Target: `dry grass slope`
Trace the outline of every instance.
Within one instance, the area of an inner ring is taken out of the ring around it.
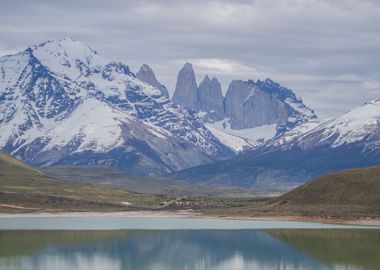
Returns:
[[[0,212],[7,212],[56,211],[108,211],[135,210],[158,209],[163,202],[172,199],[169,197],[135,193],[124,190],[89,184],[82,184],[65,181],[60,181],[54,178],[47,176],[41,172],[23,163],[4,153],[0,152]]]
[[[303,214],[312,215],[350,216],[371,216],[376,217],[380,216],[380,166],[374,167],[348,170],[324,175],[312,181],[297,188],[274,200],[270,204],[270,208],[279,211],[284,211],[299,212]]]

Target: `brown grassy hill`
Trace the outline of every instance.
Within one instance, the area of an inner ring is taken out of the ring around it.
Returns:
[[[17,176],[15,175],[34,176],[41,176],[45,175],[43,173],[20,161],[14,158],[8,154],[0,151],[0,177],[2,177],[6,175],[10,175]]]
[[[145,194],[127,191],[123,184],[125,180],[125,174],[103,168],[83,169],[71,167],[63,168],[58,168],[59,175],[58,179],[47,175],[23,163],[4,153],[0,152],[0,212],[45,212],[68,211],[111,211],[166,210],[170,211],[192,209],[202,211],[209,209],[219,209],[224,212],[226,208],[240,206],[247,201],[251,202],[255,198],[223,198],[201,197],[197,198],[177,197],[166,195]],[[133,178],[134,180],[129,182],[129,187],[145,185],[156,185],[143,191],[152,192],[160,184],[165,184],[165,182],[151,183],[154,181],[141,178]],[[111,181],[112,185],[119,182],[119,187],[105,186],[106,181]],[[84,179],[82,183],[69,181],[71,175],[76,181]],[[196,187],[191,191],[195,193],[202,187]],[[93,183],[85,183],[93,177]],[[170,188],[174,188],[175,183],[170,184]],[[184,188],[180,185],[176,192]],[[143,183],[136,183],[141,179]],[[51,170],[47,172],[51,175]],[[57,172],[57,168],[53,169]],[[61,180],[63,176],[65,180]]]
[[[126,210],[155,209],[171,198],[164,196],[157,196],[146,194],[133,193],[122,189],[118,189],[88,184],[73,183],[68,181],[60,181],[45,174],[27,165],[5,153],[0,152],[0,212],[20,212],[43,211],[107,211]]]
[[[374,167],[348,170],[324,175],[285,194],[275,199],[269,203],[269,208],[273,210],[285,212],[295,212],[308,215],[357,216],[380,216],[380,166]]]

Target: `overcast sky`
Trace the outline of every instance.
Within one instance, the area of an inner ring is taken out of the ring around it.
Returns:
[[[205,74],[215,76],[220,80],[225,92],[231,79],[264,79],[269,77],[292,89],[322,118],[339,115],[373,98],[380,98],[380,0],[311,0],[203,1],[199,0],[187,1],[162,0],[150,1],[102,0],[0,0],[0,55],[21,51],[33,44],[68,36],[87,44],[103,56],[124,62],[135,72],[143,62],[151,65],[160,81],[173,91],[178,71],[185,62],[191,62],[196,70],[198,84]]]

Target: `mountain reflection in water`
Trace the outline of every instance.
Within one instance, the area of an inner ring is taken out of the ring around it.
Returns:
[[[139,230],[117,231],[0,231],[0,269],[15,270],[31,269],[46,270],[56,269],[91,270],[105,269],[109,270],[130,269],[136,270],[145,269],[165,270],[196,269],[240,270],[249,269],[355,269],[380,269],[380,231],[374,230],[293,230],[203,230],[151,231]]]

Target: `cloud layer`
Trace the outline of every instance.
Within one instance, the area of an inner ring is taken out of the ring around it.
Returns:
[[[231,79],[262,79],[269,77],[291,88],[322,117],[335,116],[380,95],[380,3],[375,0],[347,1],[329,0],[304,0],[206,1],[158,0],[154,1],[96,0],[68,0],[64,1],[48,0],[5,0],[1,2],[0,17],[0,55],[22,50],[33,44],[47,40],[69,36],[86,43],[107,57],[123,61],[136,71],[142,63],[148,63],[153,67],[159,79],[172,90],[174,86],[178,70],[187,61],[194,63],[199,82],[205,74],[218,77],[221,81],[225,91]]]

